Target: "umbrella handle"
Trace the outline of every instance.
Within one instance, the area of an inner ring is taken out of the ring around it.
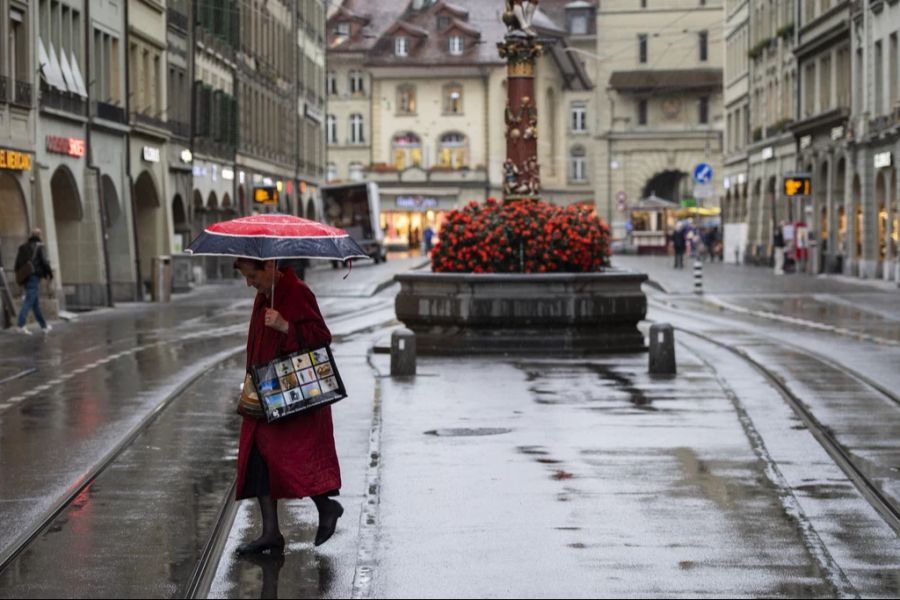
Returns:
[[[352,267],[353,259],[349,259],[347,260],[348,266],[348,270],[346,274],[341,278],[345,281],[350,274],[352,270]]]

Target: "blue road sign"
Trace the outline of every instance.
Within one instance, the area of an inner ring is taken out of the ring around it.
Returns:
[[[707,163],[700,163],[696,165],[693,173],[694,179],[697,184],[707,184],[712,181],[713,173],[712,167]]]

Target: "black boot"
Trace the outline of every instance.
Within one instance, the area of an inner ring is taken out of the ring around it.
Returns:
[[[319,524],[314,544],[315,546],[319,546],[327,541],[334,534],[337,522],[344,512],[342,505],[336,501],[329,498],[320,496],[313,498],[319,513]]]

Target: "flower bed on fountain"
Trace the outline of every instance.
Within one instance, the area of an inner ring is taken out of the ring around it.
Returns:
[[[417,351],[422,354],[585,354],[644,350],[643,338],[636,325],[646,315],[646,298],[640,288],[647,275],[609,269],[609,229],[589,205],[578,204],[563,207],[530,198],[499,203],[490,198],[483,204],[473,202],[448,214],[439,242],[431,252],[433,272],[408,273],[395,276],[402,286],[395,303],[397,318],[416,333]]]

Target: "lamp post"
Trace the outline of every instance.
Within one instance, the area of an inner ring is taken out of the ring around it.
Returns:
[[[536,198],[540,193],[540,178],[537,151],[537,111],[534,81],[535,60],[543,53],[543,46],[536,38],[536,34],[532,26],[532,17],[537,6],[537,0],[505,0],[505,11],[502,19],[509,29],[503,41],[498,43],[500,57],[507,60],[507,105],[505,110],[506,138],[506,158],[503,164],[502,180],[505,199]]]

